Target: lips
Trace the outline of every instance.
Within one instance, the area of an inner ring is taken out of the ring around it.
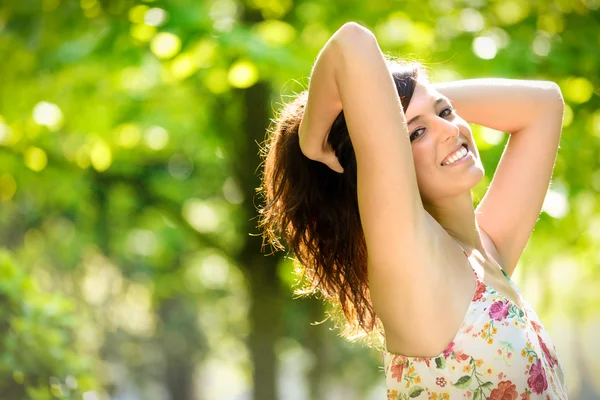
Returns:
[[[455,153],[457,151],[464,145],[464,146],[468,151],[468,145],[465,143],[461,143],[452,151],[447,155],[441,163],[441,165],[448,161],[449,157]]]

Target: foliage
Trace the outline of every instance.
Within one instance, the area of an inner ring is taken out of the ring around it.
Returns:
[[[9,252],[2,248],[0,252],[0,322],[0,397],[8,399],[29,399],[40,400],[57,398],[70,399],[77,399],[97,383],[90,374],[93,359],[89,355],[81,353],[74,342],[78,319],[76,305],[73,300],[62,295],[44,293],[34,282],[31,276],[16,265]]]
[[[163,398],[160,393],[189,385],[200,373],[210,384],[201,389],[207,398],[233,398],[253,385],[245,383],[254,368],[245,343],[255,324],[249,312],[253,292],[249,283],[260,263],[240,255],[250,239],[255,185],[251,178],[258,167],[243,154],[256,154],[264,129],[249,130],[244,123],[259,110],[272,111],[305,88],[310,69],[319,50],[334,31],[349,20],[367,25],[376,35],[383,50],[395,56],[419,59],[429,66],[434,81],[490,76],[557,81],[566,101],[564,129],[551,187],[534,233],[514,277],[544,320],[568,314],[568,325],[581,326],[597,316],[600,303],[600,209],[597,201],[600,190],[600,110],[599,5],[597,0],[526,1],[522,0],[387,1],[247,0],[164,1],[110,0],[5,0],[0,5],[0,183],[0,243],[11,252],[2,254],[0,290],[0,380],[3,391],[21,390],[19,396],[1,398],[43,398],[68,389],[71,375],[79,384],[68,397],[92,388],[111,397],[133,392],[145,399]],[[291,264],[285,261],[270,284],[282,282],[289,291],[281,293],[284,341],[261,344],[276,351],[282,365],[305,350],[321,362],[321,379],[350,383],[360,399],[381,380],[380,354],[340,341],[331,330],[315,339],[312,323],[324,316],[291,295]],[[484,195],[507,139],[504,134],[476,126],[472,128],[488,175],[474,191],[476,202]],[[268,100],[253,103],[249,96],[262,85],[269,87]],[[84,351],[73,346],[73,337],[87,337]],[[240,384],[217,385],[237,379]]]

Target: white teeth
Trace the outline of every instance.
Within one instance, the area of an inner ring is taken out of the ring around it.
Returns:
[[[462,147],[458,150],[452,155],[450,157],[447,162],[443,164],[445,166],[455,162],[463,158],[467,155],[468,151],[464,146],[460,146]]]

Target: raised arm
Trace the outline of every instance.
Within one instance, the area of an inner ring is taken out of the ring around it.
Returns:
[[[522,80],[494,78],[484,78],[458,81],[433,85],[439,92],[448,97],[459,115],[467,121],[507,133],[516,133],[538,123],[543,119],[551,119],[554,130],[560,132],[560,124],[562,120],[562,112],[563,102],[559,87],[554,82],[546,81]]]
[[[308,105],[300,132],[302,145],[313,149],[303,150],[307,154],[315,154],[326,140],[325,135],[341,103],[357,162],[357,177],[359,210],[369,257],[369,281],[373,303],[380,318],[386,323],[386,316],[408,315],[418,315],[417,302],[404,300],[415,299],[418,291],[424,292],[431,287],[435,271],[430,259],[434,240],[418,189],[411,146],[404,114],[394,82],[374,35],[360,25],[349,23],[340,29],[319,56],[310,79]]]
[[[310,78],[308,98],[303,117],[299,127],[299,141],[302,152],[309,158],[323,162],[337,172],[344,172],[332,151],[328,148],[327,137],[330,129],[335,119],[342,110],[342,103],[335,77],[335,68],[340,56],[340,49],[336,39],[347,29],[345,24],[329,40],[320,52],[313,67]]]
[[[560,139],[564,104],[560,90],[554,82],[501,79],[476,79],[435,85],[436,89],[450,99],[458,113],[467,121],[509,133],[510,137],[488,190],[475,211],[478,225],[492,238],[501,257],[502,264],[508,275],[512,274],[537,221],[551,178]]]

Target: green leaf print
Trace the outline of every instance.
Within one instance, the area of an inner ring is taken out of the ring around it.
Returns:
[[[453,384],[453,386],[462,389],[466,389],[470,385],[472,378],[470,377],[472,376],[466,375],[462,377],[457,381],[457,382]]]
[[[524,316],[525,315],[522,309],[520,309],[517,305],[513,304],[511,304],[509,308],[508,317],[509,318],[511,318],[517,316],[522,322],[522,319]]]
[[[487,388],[493,386],[493,382],[489,381],[484,383],[481,385],[481,388]]]
[[[442,369],[446,367],[446,359],[443,357],[439,357],[435,359],[436,366],[438,369]]]
[[[474,393],[473,400],[479,400],[481,397],[481,392],[480,390],[476,390]]]
[[[420,386],[413,386],[409,391],[409,397],[411,398],[415,398],[419,396],[424,390],[424,388]]]

